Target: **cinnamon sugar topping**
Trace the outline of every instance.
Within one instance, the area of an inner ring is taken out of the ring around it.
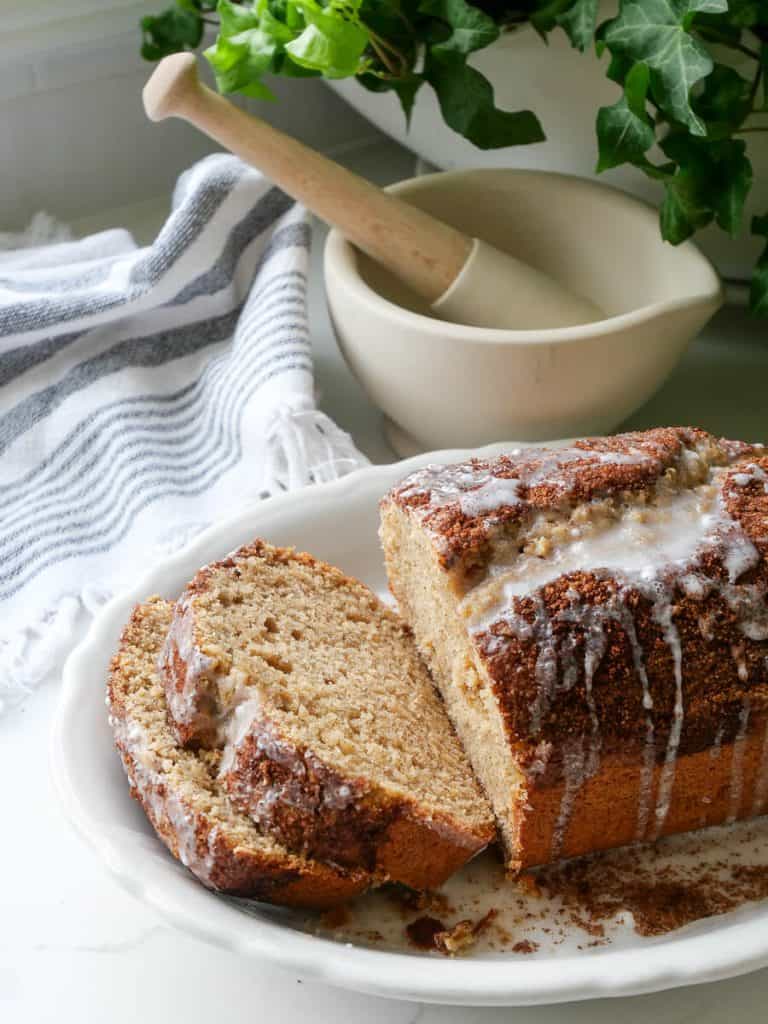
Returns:
[[[563,779],[562,795],[549,856],[559,857],[579,795],[607,752],[632,747],[642,761],[635,839],[654,839],[663,833],[672,802],[678,757],[713,745],[716,727],[726,724],[728,742],[734,742],[730,787],[731,818],[738,816],[742,794],[741,762],[751,714],[768,706],[768,573],[764,557],[768,537],[768,459],[762,446],[719,440],[697,429],[670,428],[578,442],[566,449],[518,449],[490,461],[475,460],[451,467],[429,467],[407,479],[391,496],[426,529],[459,597],[458,609],[478,661],[487,672],[512,743],[552,743],[559,756],[546,767],[547,785]]]

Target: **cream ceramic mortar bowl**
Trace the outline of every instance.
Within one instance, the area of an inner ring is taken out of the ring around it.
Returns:
[[[581,326],[535,331],[494,330],[444,322],[428,315],[425,304],[352,246],[336,229],[329,234],[325,250],[325,280],[330,314],[343,356],[371,399],[385,412],[390,443],[403,456],[425,449],[481,445],[500,440],[538,440],[610,432],[655,392],[682,356],[688,344],[722,303],[722,288],[713,267],[691,242],[674,248],[660,240],[657,211],[641,201],[602,184],[561,174],[505,169],[483,169],[430,174],[389,186],[392,192],[471,235],[479,237],[543,270],[605,311],[605,319]]]

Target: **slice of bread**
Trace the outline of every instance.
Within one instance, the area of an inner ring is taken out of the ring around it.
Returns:
[[[220,751],[195,752],[178,746],[169,726],[163,688],[155,665],[171,620],[173,606],[157,597],[137,607],[124,631],[117,654],[113,657],[108,686],[108,703],[115,740],[131,785],[132,795],[140,802],[156,831],[171,853],[209,888],[289,906],[323,908],[342,903],[363,891],[372,881],[367,872],[345,870],[294,855],[270,837],[260,834],[249,818],[237,812],[218,778]]]
[[[296,852],[342,866],[362,868],[419,889],[436,887],[495,837],[493,818],[407,628],[366,586],[310,556],[257,541],[199,572],[179,601],[161,661],[171,710],[183,741],[223,749],[222,780],[234,802],[260,826]]]

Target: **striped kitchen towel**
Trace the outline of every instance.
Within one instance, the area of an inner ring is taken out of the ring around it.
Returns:
[[[282,490],[336,477],[366,462],[350,440],[315,406],[306,296],[310,228],[304,211],[258,174],[231,156],[214,154],[184,174],[177,185],[169,218],[152,246],[138,248],[128,233],[118,229],[80,240],[37,245],[50,226],[36,218],[29,246],[0,253],[0,705],[8,707],[60,666],[83,622],[117,589],[126,586],[158,558],[243,503]]]

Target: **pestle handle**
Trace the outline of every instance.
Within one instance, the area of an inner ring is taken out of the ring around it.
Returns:
[[[195,56],[183,53],[169,56],[160,63],[144,88],[143,99],[147,116],[155,122],[174,115],[188,121],[248,163],[259,168],[281,188],[328,223],[339,228],[348,239],[377,262],[387,267],[416,293],[432,303],[450,288],[469,258],[474,242],[457,230],[384,191],[261,120],[242,111],[199,81]]]

